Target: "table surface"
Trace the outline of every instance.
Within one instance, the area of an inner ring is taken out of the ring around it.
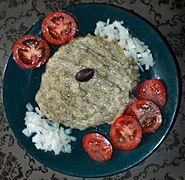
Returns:
[[[181,180],[185,179],[185,133],[184,129],[185,123],[185,103],[182,101],[185,100],[185,86],[183,82],[185,81],[185,54],[185,0],[158,0],[154,1],[150,0],[144,0],[140,1],[132,0],[96,0],[92,1],[78,0],[49,0],[51,1],[43,0],[16,0],[12,1],[0,0],[0,50],[1,64],[0,75],[1,79],[0,90],[2,93],[2,80],[3,70],[8,59],[13,44],[15,40],[25,33],[28,27],[50,12],[75,4],[86,3],[103,3],[110,4],[131,10],[140,15],[152,23],[165,37],[174,51],[181,70],[182,84],[182,96],[180,109],[176,120],[170,132],[163,142],[152,155],[136,166],[122,173],[108,177],[99,178],[105,180],[113,180],[117,179],[136,180],[146,179],[157,180]],[[28,154],[26,152],[19,144],[11,131],[3,110],[2,97],[0,100],[1,105],[0,108],[0,180],[10,180],[14,179],[25,180],[33,180],[37,179],[42,180],[54,180],[89,179],[87,178],[77,178],[62,174],[52,170],[44,166]]]

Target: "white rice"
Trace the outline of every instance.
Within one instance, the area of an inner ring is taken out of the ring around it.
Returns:
[[[32,141],[35,145],[37,149],[40,149],[46,151],[54,151],[55,155],[59,154],[60,152],[67,153],[71,153],[72,149],[70,144],[72,141],[76,141],[76,138],[70,135],[72,131],[69,127],[69,129],[65,129],[59,126],[59,123],[53,122],[45,118],[44,116],[37,107],[36,107],[34,112],[34,109],[30,103],[26,104],[27,110],[25,114],[25,122],[26,128],[21,132],[24,134],[28,137],[32,137]]]
[[[127,57],[132,57],[136,62],[139,67],[142,71],[147,70],[149,70],[151,66],[152,67],[154,63],[153,58],[151,51],[148,46],[137,38],[132,36],[133,35],[129,33],[129,29],[124,27],[123,24],[124,24],[123,21],[120,22],[116,21],[112,22],[114,23],[110,23],[110,19],[108,19],[107,22],[99,21],[96,23],[96,27],[94,33],[94,34],[105,38],[110,41],[116,40],[119,41],[119,45],[123,48],[124,52]],[[144,70],[143,68],[144,66]]]

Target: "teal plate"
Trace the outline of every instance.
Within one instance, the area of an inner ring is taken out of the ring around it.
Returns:
[[[29,154],[43,164],[56,171],[73,176],[82,177],[97,177],[106,176],[121,172],[130,168],[137,164],[150,155],[158,146],[170,130],[177,113],[180,101],[180,77],[177,63],[170,49],[160,34],[146,21],[134,13],[124,9],[103,4],[81,4],[64,9],[74,15],[79,24],[79,35],[85,35],[89,33],[93,33],[97,21],[106,21],[109,17],[111,21],[117,20],[119,21],[123,20],[125,24],[130,30],[131,33],[147,44],[152,51],[155,63],[151,70],[141,73],[141,80],[152,78],[160,78],[164,83],[167,89],[167,93],[168,97],[166,107],[162,110],[163,118],[163,122],[160,128],[154,133],[144,135],[141,143],[136,149],[129,151],[120,151],[115,148],[112,159],[104,163],[100,163],[93,160],[87,155],[82,146],[82,137],[89,132],[97,131],[103,133],[109,138],[109,132],[110,126],[105,124],[94,128],[90,128],[84,131],[77,130],[73,130],[72,135],[77,137],[77,141],[72,144],[73,149],[71,154],[60,154],[55,156],[53,152],[45,152],[41,150],[37,150],[31,140],[31,139],[22,134],[22,131],[25,127],[24,122],[24,118],[26,110],[26,105],[29,101],[33,106],[37,106],[35,99],[35,95],[39,88],[41,77],[46,65],[42,66],[33,70],[26,70],[19,67],[13,59],[12,53],[11,55],[4,72],[3,87],[3,97],[4,109],[11,128],[18,141]],[[27,34],[36,34],[42,36],[41,29],[42,20],[32,26],[27,32]],[[52,46],[52,54],[56,51],[57,47]]]

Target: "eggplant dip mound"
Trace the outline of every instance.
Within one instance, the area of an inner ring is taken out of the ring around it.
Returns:
[[[89,127],[94,127],[98,125],[106,123],[111,124],[117,116],[121,114],[125,106],[130,102],[131,98],[130,94],[133,89],[139,82],[139,70],[134,60],[125,56],[123,50],[119,45],[117,41],[108,41],[99,36],[93,36],[89,34],[85,37],[75,38],[67,44],[60,47],[58,51],[48,61],[45,73],[43,73],[40,88],[36,96],[36,100],[42,113],[48,118],[69,127],[83,130]],[[86,81],[81,81],[77,80],[76,75],[83,69],[91,70],[91,76],[93,71],[93,76]]]

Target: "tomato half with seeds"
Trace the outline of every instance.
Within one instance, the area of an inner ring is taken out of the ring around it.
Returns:
[[[134,117],[126,115],[121,115],[115,120],[111,127],[110,132],[110,139],[114,147],[118,148],[120,150],[130,150],[134,149],[138,146],[141,141],[142,137],[142,131],[141,127],[139,123]]]
[[[77,22],[73,16],[66,12],[60,11],[56,11],[58,12],[53,12],[47,15],[44,19],[42,25],[42,32],[45,39],[50,43],[54,45],[61,45],[66,43],[72,39],[76,34],[78,30],[78,27]]]
[[[124,114],[132,116],[136,118],[140,124],[142,128],[143,133],[149,133],[153,132],[158,129],[162,122],[162,116],[161,112],[159,108],[156,104],[149,100],[139,99],[138,99],[134,101],[126,107],[123,113]]]
[[[28,69],[32,69],[40,66],[46,62],[49,59],[51,50],[50,47],[46,41],[38,36],[29,34],[30,35],[25,35],[20,38],[14,43],[13,50],[13,55],[16,62],[23,68]]]
[[[167,95],[166,90],[164,85],[160,79],[150,79],[145,81],[140,84],[139,85],[137,89],[137,95],[139,99],[147,99],[152,101],[157,104],[160,108],[164,107],[164,106],[166,103]]]
[[[112,157],[113,149],[112,145],[108,139],[104,136],[98,133],[94,132],[95,133],[90,133],[85,135],[82,140],[83,146],[85,150],[90,157],[96,161],[100,162],[104,162],[109,160]]]

